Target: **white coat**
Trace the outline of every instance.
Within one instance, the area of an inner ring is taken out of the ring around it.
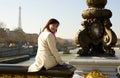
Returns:
[[[56,42],[55,38],[53,34],[47,30],[46,30],[40,34],[38,38],[38,48],[37,53],[35,58],[35,62],[31,65],[30,66],[28,69],[28,72],[35,72],[40,70],[43,66],[47,69],[51,68],[59,64],[62,65],[64,63],[61,59],[59,55],[58,51],[56,47]]]

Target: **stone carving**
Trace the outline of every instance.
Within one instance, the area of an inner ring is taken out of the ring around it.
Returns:
[[[76,44],[79,45],[80,45],[81,49],[79,49],[78,54],[81,56],[115,56],[115,52],[114,49],[111,48],[114,47],[117,41],[117,37],[113,30],[111,28],[112,24],[110,20],[111,16],[112,16],[112,12],[109,10],[104,8],[107,2],[107,0],[86,0],[87,4],[89,8],[88,9],[83,11],[82,16],[84,20],[81,24],[84,28],[82,31],[79,31],[78,35],[75,40]]]

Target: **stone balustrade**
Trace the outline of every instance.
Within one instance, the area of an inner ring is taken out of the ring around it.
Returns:
[[[48,78],[59,77],[72,78],[73,74],[74,74],[75,68],[74,67],[70,65],[63,66],[59,65],[61,66],[56,66],[48,70],[43,69],[37,72],[27,72],[28,68],[28,66],[19,65],[9,64],[0,64],[0,78]]]

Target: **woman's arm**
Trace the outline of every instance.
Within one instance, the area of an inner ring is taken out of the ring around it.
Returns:
[[[57,62],[61,65],[65,64],[64,63],[61,59],[57,49],[56,47],[56,43],[55,38],[52,34],[49,34],[47,40],[48,45],[51,52],[55,58]]]

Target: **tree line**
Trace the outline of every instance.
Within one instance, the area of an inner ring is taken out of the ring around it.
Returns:
[[[0,47],[20,47],[24,45],[35,45],[33,46],[37,45],[37,42],[38,34],[34,34],[26,33],[20,28],[19,27],[13,30],[11,30],[5,27],[7,26],[2,22],[0,22]]]

